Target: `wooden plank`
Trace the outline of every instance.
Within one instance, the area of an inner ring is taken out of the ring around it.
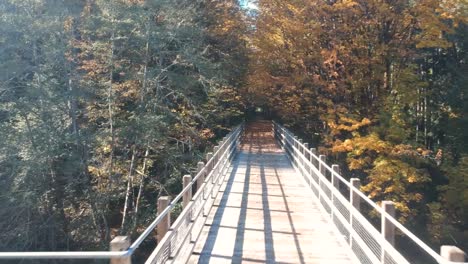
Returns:
[[[222,186],[223,191],[216,198],[215,205],[209,213],[207,223],[204,227],[200,238],[195,242],[194,251],[188,263],[274,263],[278,262],[287,263],[352,263],[349,249],[343,246],[327,217],[323,215],[312,194],[303,181],[293,168],[284,152],[275,142],[271,130],[271,122],[258,122],[248,127],[241,145],[241,151],[233,162],[228,176]]]

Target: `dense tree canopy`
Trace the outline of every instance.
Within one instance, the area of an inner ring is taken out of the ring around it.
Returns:
[[[427,239],[436,243],[452,243],[467,248],[468,217],[466,160],[468,156],[466,135],[467,123],[467,27],[468,7],[464,1],[453,0],[449,1],[390,1],[364,0],[314,1],[292,0],[288,1],[258,0],[259,12],[251,42],[250,65],[245,88],[246,102],[267,108],[277,117],[317,144],[322,151],[333,155],[334,159],[346,168],[346,177],[360,177],[366,185],[361,189],[376,201],[394,200],[401,219]]]
[[[339,0],[335,1],[295,0],[260,0],[247,6],[258,6],[256,10],[244,10],[236,0],[83,0],[69,1],[47,0],[1,0],[0,5],[0,127],[0,246],[1,250],[78,250],[105,249],[113,236],[120,234],[136,235],[154,218],[154,201],[161,195],[174,195],[180,191],[182,175],[193,171],[195,163],[203,158],[206,151],[235,124],[248,117],[249,109],[260,107],[310,141],[340,164],[346,177],[360,177],[365,184],[362,190],[377,201],[388,199],[396,202],[399,218],[436,246],[444,243],[455,244],[468,250],[468,108],[468,6],[464,0]]]
[[[72,1],[36,0],[26,1],[9,0],[0,2],[1,57],[0,68],[0,127],[2,138],[0,151],[0,188],[1,250],[28,250],[105,249],[112,237],[118,234],[135,234],[154,217],[156,196],[179,193],[182,175],[191,171],[195,162],[201,159],[206,148],[229,128],[240,121],[244,107],[236,87],[241,86],[245,68],[241,62],[246,56],[246,43],[243,34],[242,12],[235,1],[142,1],[120,0],[114,1],[94,0]]]

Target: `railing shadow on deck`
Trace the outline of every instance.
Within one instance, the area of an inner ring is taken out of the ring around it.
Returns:
[[[349,182],[342,177],[338,165],[328,166],[326,162],[326,155],[318,155],[316,148],[309,148],[308,144],[303,142],[287,129],[274,121],[273,131],[276,139],[286,152],[296,170],[305,180],[316,197],[324,212],[329,215],[330,221],[335,227],[337,232],[345,237],[346,242],[360,263],[377,263],[390,264],[419,263],[429,264],[444,263],[465,263],[465,253],[455,247],[442,247],[440,255],[422,241],[399,222],[395,217],[395,211],[393,203],[389,201],[383,201],[381,207],[359,190],[360,184],[359,179],[352,178]],[[416,254],[405,254],[395,241],[396,232],[414,246],[413,250],[419,252]],[[380,216],[380,223],[374,221],[376,215]]]
[[[284,153],[277,153],[269,151],[264,151],[264,145],[265,141],[257,139],[263,139],[262,135],[256,135],[254,132],[244,137],[256,138],[256,142],[249,142],[243,139],[243,150],[238,154],[237,159],[241,158],[245,161],[236,160],[234,163],[232,172],[226,183],[224,192],[214,216],[213,221],[210,227],[207,239],[201,252],[194,252],[199,256],[198,263],[208,263],[212,260],[219,258],[230,260],[234,263],[240,263],[244,261],[271,263],[276,263],[273,234],[276,232],[285,233],[285,232],[274,230],[272,226],[272,222],[271,211],[287,214],[291,231],[286,234],[293,236],[295,245],[299,259],[299,263],[305,263],[301,247],[288,204],[278,173],[278,169],[282,169],[285,163],[275,162],[280,157],[284,157]],[[262,232],[264,237],[264,245],[265,259],[252,259],[243,257],[245,237],[244,236],[246,231],[251,231]],[[217,240],[220,228],[236,228],[236,233],[235,242],[232,254],[226,255],[213,254],[215,244],[223,241]],[[226,208],[233,208],[227,204],[230,197],[230,195],[241,194],[241,203],[240,207],[234,207],[240,210],[237,226],[221,226],[222,217],[229,217],[225,214]],[[263,229],[258,228],[254,229],[246,227],[247,210],[261,210],[263,215]],[[259,167],[259,176],[261,183],[261,193],[250,193],[251,175],[251,169],[253,165]],[[269,203],[268,196],[281,197],[286,210],[271,210]],[[248,208],[248,200],[250,195],[261,195],[262,204],[262,208]],[[281,195],[270,195],[268,191],[268,185],[272,185],[267,182],[267,176],[277,180],[277,184],[272,184],[280,188]],[[267,161],[274,163],[274,173],[270,175],[265,174],[265,164]],[[239,177],[238,170],[239,166],[245,166],[245,174],[242,175],[243,181],[235,181],[236,173]],[[233,192],[232,188],[235,183],[243,184],[243,192]],[[292,168],[289,163],[285,168]],[[275,144],[277,149],[277,142],[267,142]]]

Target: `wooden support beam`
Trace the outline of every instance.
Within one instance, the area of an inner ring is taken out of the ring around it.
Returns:
[[[331,180],[333,187],[339,190],[339,180],[337,176],[336,177],[335,172],[336,174],[340,174],[340,170],[339,165],[335,164],[333,164],[332,167],[332,169],[335,173],[332,174]]]
[[[215,158],[215,162],[213,163],[216,163],[218,161],[219,157],[219,153],[217,153],[219,149],[219,146],[215,146],[213,149],[213,154]]]
[[[214,165],[214,162],[209,163],[209,162],[212,158],[213,156],[213,152],[208,152],[206,155],[206,166],[207,164],[206,169],[207,169],[206,172],[205,176],[208,176],[212,169]]]
[[[459,248],[455,246],[446,245],[442,245],[441,248],[440,253],[442,257],[443,258],[449,261],[454,262],[461,262],[461,263],[465,262],[465,257],[466,255],[464,251]]]
[[[206,171],[204,171],[197,180],[197,192],[200,189],[205,180]],[[198,162],[197,165],[197,174],[201,171],[202,171],[205,165],[204,162]]]
[[[395,243],[395,227],[382,213],[381,220],[381,232],[385,240],[387,240],[393,247]],[[388,213],[391,217],[395,217],[395,206],[393,202],[391,201],[383,201],[381,205],[384,212]],[[389,262],[385,262],[386,256],[385,258],[386,253],[383,246],[381,256],[381,263],[385,264]]]
[[[359,213],[360,211],[360,206],[361,200],[357,192],[351,188],[350,191],[350,198],[349,198],[351,206],[353,206]],[[360,179],[356,178],[351,178],[350,181],[350,185],[354,187],[358,190],[360,190],[361,184],[361,183]],[[353,210],[350,210],[350,218],[349,220],[351,229],[354,229],[353,222]],[[352,249],[353,239],[352,232],[351,231],[349,239],[350,246]]]
[[[219,150],[219,146],[215,146],[213,150],[213,156],[214,158],[212,166],[213,166],[213,172],[212,183],[215,183],[216,180],[219,172],[219,166],[218,166],[215,168],[214,168],[219,159],[219,153],[216,152]]]
[[[319,159],[323,162],[320,162],[318,168],[319,166],[319,169],[320,173],[324,176],[326,176],[326,167],[323,165],[326,164],[326,155],[319,155]]]
[[[309,161],[311,165],[309,172],[309,173],[311,177],[311,181],[313,181],[316,179],[316,175],[315,175],[313,167],[315,167],[315,160],[313,156],[314,155],[310,155],[309,157]],[[315,153],[313,152],[317,150],[314,148],[310,148],[310,152],[313,153]],[[310,183],[310,187],[312,187],[312,182]]]
[[[308,151],[309,149],[309,143],[304,143],[303,154],[306,160],[307,159],[308,161],[309,157],[307,149]]]
[[[170,227],[170,211],[162,220],[157,226],[157,240],[159,243],[168,231]],[[157,208],[157,213],[158,217],[169,205],[170,199],[168,196],[163,196],[158,199]]]
[[[298,147],[298,141],[297,143],[298,138],[297,136],[293,136],[293,144],[294,148],[293,150],[294,158],[296,155],[296,150]]]
[[[395,226],[383,215],[382,214],[381,221],[381,230],[382,234],[387,241],[392,245],[394,245],[395,239]],[[383,211],[389,214],[390,216],[395,217],[395,206],[393,202],[391,201],[383,201],[381,206],[382,206]]]
[[[317,156],[317,149],[315,148],[311,148],[310,150],[313,155],[311,155],[311,161],[314,166],[318,169],[318,163],[316,159],[315,160],[314,155]]]
[[[192,188],[189,188],[183,195],[183,203],[182,203],[184,210],[190,201],[191,201],[192,197]],[[192,180],[192,179],[191,175],[184,175],[183,178],[183,189],[184,189],[188,186],[189,186]]]
[[[324,178],[326,175],[326,169],[324,165],[323,166],[322,161],[324,164],[326,161],[326,156],[324,155],[320,155],[319,158],[322,162],[320,162],[319,163],[319,169],[320,175],[318,175],[318,180],[319,190],[318,195],[319,193],[319,202],[321,198],[322,182],[322,174]]]
[[[356,208],[357,211],[360,211],[360,208],[361,200],[357,192],[352,189],[350,191],[350,202],[353,207]],[[361,183],[360,179],[356,178],[351,178],[350,181],[351,186],[355,187],[356,189],[360,190],[361,184]]]
[[[333,173],[331,175],[331,179],[332,187],[331,194],[332,208],[334,209],[330,210],[333,212],[331,213],[332,221],[336,214],[336,210],[335,201],[337,199],[335,193],[337,191],[339,192],[339,180],[337,176],[334,174],[339,174],[340,172],[339,165],[335,164],[332,165],[332,169]],[[337,190],[333,190],[334,189],[335,189]]]
[[[110,250],[113,251],[125,251],[129,248],[131,243],[130,236],[116,236],[110,243]],[[129,257],[119,258],[113,258],[110,260],[110,264],[131,264],[131,256],[127,256]]]

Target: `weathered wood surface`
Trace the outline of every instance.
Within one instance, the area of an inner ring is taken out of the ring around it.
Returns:
[[[258,122],[248,127],[242,142],[241,150],[235,159],[222,186],[225,191],[220,193],[209,215],[200,237],[196,242],[194,251],[188,263],[337,263],[351,263],[350,251],[337,236],[328,220],[316,203],[312,193],[292,167],[286,155],[275,142],[271,130],[271,122]]]

